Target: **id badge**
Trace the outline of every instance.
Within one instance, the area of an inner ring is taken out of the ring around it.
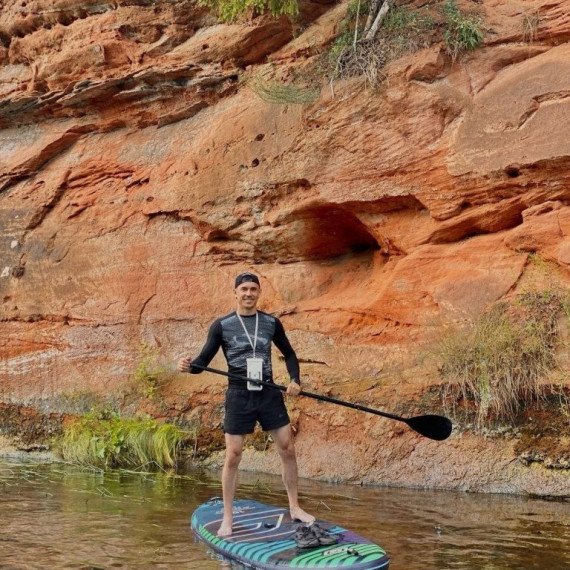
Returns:
[[[254,357],[246,359],[247,365],[247,377],[256,380],[263,381],[263,359]],[[247,389],[251,391],[261,391],[264,386],[247,381]]]

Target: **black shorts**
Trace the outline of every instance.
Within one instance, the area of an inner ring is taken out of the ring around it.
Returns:
[[[290,420],[285,406],[283,396],[280,390],[265,387],[260,391],[251,391],[244,389],[229,387],[226,393],[225,406],[224,432],[231,435],[242,435],[253,433],[257,420],[264,431],[274,430],[289,424]]]

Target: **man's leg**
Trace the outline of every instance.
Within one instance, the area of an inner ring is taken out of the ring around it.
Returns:
[[[282,474],[283,480],[288,496],[291,517],[306,523],[310,523],[314,522],[315,518],[300,508],[298,501],[298,473],[294,443],[290,423],[285,426],[271,431],[272,436],[275,443],[282,462]]]
[[[226,449],[225,454],[225,460],[222,475],[222,483],[223,495],[224,513],[222,523],[217,533],[220,537],[230,536],[232,532],[233,516],[233,503],[237,482],[238,467],[241,459],[242,451],[244,440],[244,436],[240,435],[233,435],[226,433],[225,436]]]

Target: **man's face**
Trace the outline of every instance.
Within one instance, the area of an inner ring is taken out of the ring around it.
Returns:
[[[260,296],[261,290],[258,284],[254,282],[244,282],[235,289],[235,294],[239,309],[253,310],[256,306]]]

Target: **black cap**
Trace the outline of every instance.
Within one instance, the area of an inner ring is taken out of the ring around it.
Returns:
[[[246,272],[239,274],[235,279],[235,288],[236,288],[243,283],[248,282],[254,282],[258,285],[260,286],[260,282],[258,277],[254,274],[250,272]]]

